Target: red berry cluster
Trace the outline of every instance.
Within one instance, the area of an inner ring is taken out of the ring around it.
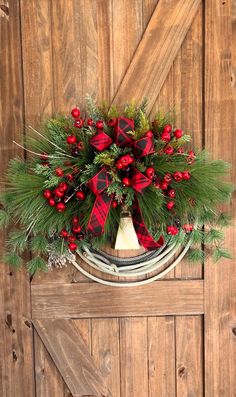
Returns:
[[[124,155],[120,157],[116,163],[116,168],[119,170],[123,170],[127,169],[128,166],[134,163],[134,157],[132,155],[128,154],[126,155]]]
[[[183,131],[180,129],[173,130],[171,125],[167,124],[169,125],[165,125],[163,131],[161,135],[161,140],[167,143],[164,149],[164,153],[168,155],[172,155],[174,152],[174,147],[169,144],[172,139],[174,138],[176,139],[180,139],[183,135]]]
[[[60,233],[59,232],[60,237],[68,241],[68,247],[71,251],[75,251],[77,248],[76,240],[82,240],[84,236],[82,232],[82,228],[79,224],[79,218],[76,216],[74,216],[72,220],[71,234],[70,235],[66,229],[62,229]]]
[[[51,207],[55,206],[58,212],[63,212],[66,208],[66,206],[63,200],[68,188],[68,187],[67,183],[63,182],[60,182],[56,188],[53,191],[48,189],[44,190],[43,195],[43,196],[48,202],[48,203]]]

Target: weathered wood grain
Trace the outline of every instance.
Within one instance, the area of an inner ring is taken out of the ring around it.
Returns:
[[[73,322],[70,320],[61,319],[63,320],[34,320],[34,326],[66,383],[73,397],[82,397],[86,396],[101,397],[112,396],[106,387],[103,379],[99,371],[94,363],[87,347]]]
[[[202,103],[203,73],[203,22],[203,16],[202,3],[197,12],[193,22],[187,34],[179,53],[180,58],[178,64],[174,64],[174,85],[176,112],[176,126],[180,126],[185,132],[190,134],[192,138],[192,142],[190,145],[198,148],[202,148],[203,137],[202,139],[203,130],[202,113],[203,108]],[[178,278],[202,278],[203,272],[202,265],[199,263],[192,264],[185,259],[175,268],[175,276]]]
[[[66,386],[62,378],[53,361],[42,342],[36,331],[34,331],[34,339],[35,361],[35,380],[36,396],[39,397],[53,397],[51,396],[64,397],[65,393]]]
[[[139,397],[148,396],[148,377],[147,354],[147,318],[140,319],[138,318],[122,318],[120,321],[120,359],[121,367],[120,365],[121,377],[121,397]]]
[[[183,41],[199,6],[201,0],[191,0],[187,1],[183,0],[160,0],[154,12],[146,30],[116,95],[115,96],[113,102],[119,104],[124,103],[134,98],[139,102],[144,97],[149,97],[148,110],[151,110],[153,105],[167,75]]]
[[[235,153],[235,121],[234,116],[236,107],[235,94],[235,57],[232,58],[232,45],[235,45],[235,39],[232,35],[232,6],[236,2],[228,1],[220,1],[206,0],[205,18],[206,22],[205,32],[205,142],[207,150],[213,153],[214,158],[222,158],[233,163],[231,179],[235,183],[236,158]],[[205,266],[205,369],[205,396],[223,397],[234,396],[236,388],[236,307],[235,303],[236,291],[235,242],[235,227],[231,226],[227,231],[225,238],[225,245],[234,252],[234,261],[222,260],[216,265],[209,260]],[[235,198],[231,206],[235,220]]]
[[[50,6],[48,0],[25,0],[21,2],[21,15],[23,70],[24,86],[25,120],[26,125],[38,126],[42,119],[51,115],[54,109],[53,88],[52,50],[50,20],[51,19]]]
[[[171,316],[167,316],[163,317],[148,317],[148,371],[149,393],[149,397],[169,397],[176,396],[175,389],[175,348],[176,350],[175,341],[175,319]]]
[[[53,65],[54,79],[53,88],[55,100],[56,111],[69,113],[72,107],[78,104],[81,108],[85,107],[85,97],[87,93],[97,98],[98,88],[98,72],[99,66],[98,51],[97,20],[97,1],[71,0],[58,0],[51,2],[52,6],[52,29],[51,36],[53,48]]]
[[[203,397],[203,360],[204,355],[203,350],[203,322],[201,316],[177,316],[175,320],[176,322],[176,395],[179,396]]]
[[[76,318],[111,317],[136,316],[147,316],[175,314],[198,314],[203,313],[203,280],[176,281],[164,280],[152,284],[135,288],[116,288],[92,283],[62,284],[59,289],[56,284],[32,285],[32,315],[34,319],[45,318],[61,318],[65,317]]]
[[[32,339],[32,328],[29,320],[31,313],[29,277],[24,270],[18,271],[4,264],[4,240],[6,236],[2,231],[1,236],[0,258],[1,256],[0,277],[0,392],[1,397],[19,397],[34,396],[34,385]],[[22,57],[20,37],[20,14],[19,1],[8,1],[2,0],[0,3],[1,7],[0,16],[0,110],[0,130],[1,134],[0,157],[0,169],[2,181],[8,162],[11,157],[24,155],[11,143],[14,139],[19,141],[23,140],[24,107],[22,69]],[[1,181],[1,190],[5,188]]]
[[[115,318],[110,319],[92,319],[92,328],[91,339],[92,343],[91,348],[91,352],[96,364],[99,369],[106,384],[110,391],[112,396],[120,397],[120,384],[122,381],[120,374],[120,367],[122,364],[122,359],[120,358],[119,339],[119,319]],[[125,362],[124,365],[128,365]]]

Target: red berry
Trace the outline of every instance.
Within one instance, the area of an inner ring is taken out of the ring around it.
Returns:
[[[75,233],[76,234],[81,232],[81,226],[79,225],[75,225],[72,229],[73,233]]]
[[[193,225],[191,224],[184,224],[182,227],[185,232],[188,233],[192,231],[193,229]]]
[[[165,154],[170,155],[172,155],[174,152],[174,148],[171,146],[167,146],[164,150]]]
[[[116,200],[113,200],[111,204],[111,205],[113,208],[117,208],[118,204]]]
[[[120,159],[120,162],[124,168],[125,167],[128,165],[128,156],[122,156]]]
[[[175,205],[174,201],[169,201],[166,205],[166,206],[168,210],[172,210]]]
[[[67,143],[70,144],[75,144],[76,142],[76,136],[74,135],[69,135],[67,138]]]
[[[55,169],[55,172],[58,177],[62,177],[64,174],[63,170],[59,167]]]
[[[56,207],[58,211],[59,212],[63,212],[66,208],[65,204],[60,202],[60,203],[57,204]]]
[[[167,234],[171,235],[175,235],[179,233],[177,232],[179,232],[177,227],[173,225],[169,226],[167,226],[166,231],[167,229]]]
[[[67,183],[63,182],[61,182],[60,184],[59,182],[58,188],[60,192],[65,192],[66,191],[68,187]]]
[[[176,138],[177,139],[181,138],[183,134],[183,131],[180,129],[178,129],[174,131],[174,134]]]
[[[82,142],[78,142],[76,146],[78,148],[76,149],[82,150],[83,148],[83,143]]]
[[[191,178],[191,174],[187,171],[183,171],[185,172],[182,172],[182,176],[183,180],[189,180]]]
[[[163,132],[161,136],[161,140],[167,142],[169,142],[171,140],[171,136],[169,132]]]
[[[68,244],[68,248],[72,251],[75,251],[77,248],[77,244],[73,242],[71,242]]]
[[[56,204],[54,199],[52,198],[51,197],[48,201],[49,205],[51,206],[55,206],[55,204]]]
[[[76,216],[75,215],[72,219],[72,224],[75,225],[79,223],[79,218]]]
[[[116,163],[116,168],[118,169],[122,169],[123,167],[123,166],[120,161]]]
[[[92,118],[89,118],[87,121],[87,125],[91,127],[94,126],[94,122]]]
[[[68,236],[68,242],[71,242],[69,243],[74,242],[76,241],[76,237],[72,235]]]
[[[128,161],[129,165],[134,163],[134,157],[133,156],[129,156],[129,160]]]
[[[146,137],[151,138],[153,137],[153,132],[150,130],[146,132],[145,135]]]
[[[152,180],[155,174],[155,171],[153,167],[148,167],[145,172],[148,178]]]
[[[174,189],[170,189],[168,192],[168,196],[172,198],[174,198],[176,195],[176,193]]]
[[[168,183],[166,181],[162,181],[160,184],[160,188],[163,190],[167,190],[168,188]]]
[[[163,178],[165,182],[170,183],[172,181],[172,177],[170,173],[166,173],[168,174],[165,174],[164,178]]]
[[[178,148],[177,152],[181,154],[185,153],[184,152],[184,150],[181,146],[180,148]]]
[[[48,162],[43,162],[42,165],[46,167],[50,167],[50,163]]]
[[[171,133],[172,129],[172,126],[169,124],[168,124],[164,126],[163,132],[170,133]]]
[[[71,114],[73,118],[79,118],[80,114],[80,110],[78,108],[74,108],[71,110]]]
[[[67,238],[68,234],[68,232],[64,229],[62,229],[59,235],[61,236],[59,237],[66,238]]]
[[[177,171],[177,173],[176,171],[173,175],[173,177],[176,182],[180,182],[183,178],[182,177],[182,173]]]
[[[188,151],[188,155],[191,157],[195,157],[195,153],[191,150],[192,151]]]
[[[76,194],[76,198],[83,201],[84,199],[85,201],[85,193],[82,191],[77,191]]]
[[[112,120],[111,118],[108,122],[108,125],[111,127],[115,126],[116,122],[116,120],[114,117]]]
[[[66,178],[69,180],[67,181],[72,181],[74,178],[72,174],[68,173],[66,176]]]
[[[44,152],[42,154],[41,152],[40,159],[43,160],[48,160],[48,154]]]
[[[54,189],[54,193],[56,196],[57,197],[62,198],[64,195],[64,191],[60,191],[59,187],[58,187]]]
[[[194,157],[188,156],[187,159],[187,163],[190,165],[194,163]]]
[[[99,129],[103,129],[104,125],[104,124],[102,120],[100,120],[96,122],[96,128]]]
[[[84,123],[83,119],[80,118],[74,121],[74,126],[77,128],[82,128]]]
[[[126,177],[122,179],[122,183],[124,187],[126,187],[130,186],[131,182],[131,180],[127,177]]]
[[[45,191],[44,189],[43,196],[46,200],[47,199],[51,198],[52,194],[52,192],[48,189],[46,189]]]

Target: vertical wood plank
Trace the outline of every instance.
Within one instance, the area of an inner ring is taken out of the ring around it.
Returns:
[[[203,397],[203,338],[202,319],[201,317],[187,316],[176,317],[176,388],[176,397]]]
[[[75,0],[58,0],[52,2],[52,33],[53,55],[54,83],[54,93],[56,110],[68,113],[75,104],[79,104],[82,109],[85,105],[85,95],[88,93],[93,96],[97,97],[98,85],[98,75],[97,36],[97,1]]]
[[[148,396],[148,379],[147,356],[147,318],[122,318],[120,321],[120,365],[121,387],[121,397],[139,397]]]
[[[175,101],[178,101],[176,112],[176,125],[181,127],[186,132],[190,134],[192,138],[192,146],[201,148],[203,140],[202,121],[202,107],[203,53],[203,40],[202,33],[203,15],[202,5],[201,5],[187,34],[180,51],[179,56],[179,65],[174,65],[175,69],[173,87],[175,97]],[[175,268],[175,276],[178,278],[202,278],[202,263],[192,264],[185,259]],[[179,72],[180,78],[176,77]],[[178,114],[178,109],[180,110]]]
[[[112,89],[113,89],[112,96],[113,97],[119,86],[131,61],[143,33],[142,16],[142,2],[139,0],[129,0],[129,3],[125,0],[121,0],[112,2],[112,15],[113,43],[112,41],[113,49],[113,81],[114,83]]]
[[[114,318],[112,319],[92,319],[92,355],[101,373],[106,384],[110,391],[112,396],[120,397],[120,366],[119,343],[119,319]]]
[[[5,237],[5,233],[1,233],[1,242],[0,255],[1,259],[0,274],[0,383],[0,395],[3,397],[24,397],[27,395],[34,396],[33,358],[32,345],[32,329],[29,320],[31,314],[30,293],[30,286],[28,276],[24,270],[16,271],[3,263],[4,250],[3,247]],[[11,157],[22,154],[12,143],[13,139],[21,141],[23,137],[24,110],[22,68],[21,33],[21,26],[19,1],[11,1],[2,0],[0,14],[0,51],[1,55],[0,64],[0,73],[1,77],[0,82],[0,127],[1,133],[0,164],[1,176],[3,176],[8,162]]]
[[[174,317],[170,316],[165,317],[152,317],[148,318],[148,371],[149,393],[149,397],[175,397],[175,324]]]
[[[51,17],[49,0],[21,0],[22,30],[22,40],[23,62],[24,79],[25,101],[25,121],[26,125],[31,124],[35,126],[41,121],[43,117],[51,115],[53,110],[53,79],[51,37],[51,30],[50,19]]]
[[[206,149],[211,152],[215,158],[222,158],[233,163],[231,179],[235,184],[236,157],[234,141],[236,132],[234,115],[236,102],[235,81],[235,64],[234,50],[232,53],[232,45],[235,41],[235,18],[234,21],[234,29],[232,30],[232,7],[234,3],[234,19],[235,17],[235,2],[230,1],[220,1],[206,0],[205,5],[205,135]],[[205,266],[205,396],[226,397],[235,395],[236,385],[235,369],[236,365],[236,307],[235,303],[236,289],[236,270],[234,261],[222,260],[214,265],[210,260]],[[225,245],[235,253],[235,229],[232,225],[228,230],[225,236]],[[235,198],[231,205],[232,213],[235,214]]]

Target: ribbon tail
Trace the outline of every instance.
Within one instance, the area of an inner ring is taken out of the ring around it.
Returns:
[[[96,198],[90,217],[87,228],[87,231],[91,233],[96,236],[103,234],[106,221],[109,212],[112,199],[112,197],[110,196],[105,192],[96,197]]]
[[[156,242],[149,232],[144,222],[139,205],[138,204],[137,199],[135,205],[134,203],[133,212],[133,222],[134,226],[139,242],[142,246],[148,250],[152,250],[156,249],[160,247],[164,244],[164,239],[162,235],[160,237]]]

